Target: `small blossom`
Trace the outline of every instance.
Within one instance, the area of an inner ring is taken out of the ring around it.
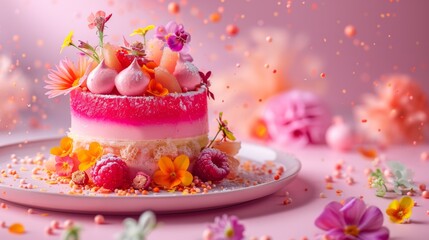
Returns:
[[[320,216],[315,220],[315,225],[321,229],[327,231],[324,235],[330,239],[378,239],[383,240],[389,238],[389,230],[385,227],[383,227],[383,213],[375,206],[366,207],[365,203],[360,198],[351,198],[346,200],[345,204],[343,205],[338,202],[332,202],[328,203]]]
[[[391,202],[386,210],[386,214],[389,216],[391,221],[395,223],[403,223],[407,221],[411,216],[412,214],[412,210],[414,206],[414,202],[411,197],[405,196],[400,199],[400,202],[396,199]]]
[[[134,219],[130,218],[126,218],[123,223],[125,227],[124,231],[119,235],[118,240],[145,240],[147,236],[156,226],[156,218],[154,213],[150,211],[147,211],[142,214],[137,223]]]
[[[74,32],[72,31],[70,31],[68,35],[65,38],[61,47],[60,52],[61,53],[63,49],[67,47],[72,45],[73,44],[72,40]]]
[[[158,26],[156,30],[156,37],[161,40],[165,42],[172,51],[179,52],[181,59],[185,61],[193,61],[192,57],[188,54],[189,50],[189,43],[191,40],[191,35],[185,31],[184,26],[173,21],[169,21],[165,26]]]
[[[88,19],[87,19],[89,23],[88,26],[91,30],[92,29],[96,27],[98,31],[102,32],[104,31],[105,23],[111,18],[112,14],[111,14],[106,17],[106,13],[103,11],[97,11],[96,14],[92,13],[88,17]]]
[[[60,140],[60,145],[55,147],[51,148],[50,152],[51,154],[59,157],[63,157],[67,156],[72,153],[73,147],[73,139],[72,139],[68,137],[65,137]]]
[[[130,35],[131,36],[138,35],[142,35],[144,38],[148,31],[149,31],[155,28],[155,26],[153,25],[149,25],[143,28],[139,28],[134,30]]]
[[[211,71],[210,71],[205,74],[203,72],[199,72],[199,74],[201,78],[201,84],[206,86],[207,90],[207,94],[208,98],[215,100],[215,96],[214,95],[209,89],[209,88],[211,85],[211,83],[209,79],[211,75]]]
[[[240,240],[244,239],[244,234],[245,226],[240,223],[238,218],[235,216],[231,216],[223,215],[220,217],[216,217],[214,223],[209,225],[208,228],[209,229],[211,233],[210,235],[210,239],[215,240]]]
[[[404,165],[398,162],[389,162],[387,163],[393,175],[393,185],[394,191],[398,194],[402,195],[402,191],[400,190],[409,190],[416,187],[413,182],[413,175],[411,170],[406,168]]]
[[[192,183],[193,178],[192,174],[187,171],[190,163],[188,156],[184,155],[180,155],[174,159],[174,163],[169,157],[163,156],[158,162],[159,170],[156,171],[153,176],[153,180],[157,185],[165,187],[171,189],[179,185],[187,186]]]
[[[103,154],[103,150],[102,146],[98,143],[97,142],[94,142],[90,143],[89,148],[88,150],[84,149],[79,149],[77,152],[78,159],[80,163],[79,165],[79,169],[80,171],[84,171],[88,169],[94,165],[98,159],[100,159]]]
[[[55,165],[56,173],[60,176],[70,177],[75,170],[77,170],[77,167],[75,163],[77,162],[77,158],[76,160],[74,155],[74,157],[67,156],[61,157],[56,156],[55,159],[56,163]]]
[[[147,92],[155,96],[164,96],[168,94],[169,92],[167,88],[163,87],[163,85],[155,80],[156,79],[151,79],[149,84]]]

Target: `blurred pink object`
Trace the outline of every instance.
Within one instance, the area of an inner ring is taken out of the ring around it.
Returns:
[[[353,127],[343,121],[343,119],[336,117],[333,124],[329,127],[326,133],[326,141],[327,143],[332,149],[340,151],[347,151],[352,150],[356,143],[356,139]]]
[[[266,124],[269,136],[275,142],[281,144],[292,144],[296,145],[317,144],[325,142],[325,134],[330,122],[331,117],[326,107],[322,104],[320,99],[317,96],[310,92],[297,90],[283,93],[269,99],[265,107],[262,117]]]
[[[376,88],[376,95],[368,95],[364,96],[362,105],[356,107],[355,112],[356,117],[359,122],[359,127],[363,140],[369,142],[374,142],[381,145],[404,143],[412,144],[424,141],[425,129],[428,121],[429,107],[427,95],[421,89],[415,81],[406,75],[393,75],[382,78],[382,83]]]
[[[242,139],[250,136],[261,114],[267,99],[292,88],[309,89],[319,93],[324,91],[326,81],[320,81],[318,74],[322,68],[321,60],[306,51],[310,40],[305,36],[291,34],[283,29],[266,27],[268,28],[255,28],[251,30],[249,35],[243,34],[237,35],[231,51],[231,57],[237,56],[238,60],[236,65],[219,72],[214,72],[211,79],[212,85],[211,90],[216,95],[216,100],[211,107],[218,112],[223,112],[228,115],[230,127]],[[271,43],[266,41],[266,35],[270,35]],[[210,129],[216,129],[215,125]]]
[[[16,66],[12,64],[12,62],[10,58],[4,55],[0,55],[0,124],[0,131],[10,130],[14,128],[19,121],[19,111],[27,107],[28,102],[29,98],[28,89],[28,80],[19,69],[15,68]]]

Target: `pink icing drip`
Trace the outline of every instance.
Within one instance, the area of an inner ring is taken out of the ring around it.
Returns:
[[[100,121],[108,121],[116,123],[138,126],[149,124],[172,124],[197,120],[206,117],[207,113],[207,97],[205,87],[193,92],[189,92],[185,94],[172,94],[162,97],[152,97],[142,96],[136,97],[112,95],[106,95],[96,94],[75,90],[71,92],[71,110],[74,115],[83,118]]]

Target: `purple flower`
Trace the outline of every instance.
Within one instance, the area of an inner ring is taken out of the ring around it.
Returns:
[[[210,230],[210,235],[209,239],[212,240],[240,240],[244,239],[244,232],[245,228],[244,227],[238,220],[239,220],[236,216],[232,216],[228,217],[227,215],[223,215],[220,217],[216,217],[214,223],[208,226],[209,232]]]
[[[297,90],[293,90],[288,92],[277,95],[268,100],[263,113],[262,118],[266,124],[269,136],[275,142],[281,144],[288,144],[305,145],[311,143],[316,144],[325,142],[325,135],[326,131],[329,126],[331,117],[328,110],[317,96],[310,92]]]
[[[321,229],[327,231],[326,236],[330,239],[360,239],[365,240],[369,239],[374,240],[383,240],[389,238],[389,230],[385,227],[383,227],[383,214],[377,207],[371,206],[367,208],[363,200],[356,198],[348,198],[344,206],[337,202],[330,202],[325,208],[321,215],[315,220],[315,225]]]
[[[189,43],[191,40],[191,35],[185,31],[184,26],[173,21],[169,21],[165,26],[158,26],[156,30],[156,37],[166,43],[172,51],[179,52],[181,59],[185,61],[193,61],[192,57],[188,54],[189,50]]]

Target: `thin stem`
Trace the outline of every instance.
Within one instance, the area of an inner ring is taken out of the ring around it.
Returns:
[[[215,141],[217,137],[222,130],[220,129],[219,129],[215,136],[212,140],[207,147],[208,148],[210,148]]]
[[[99,63],[100,61],[97,56],[91,55],[85,51],[75,45],[76,44],[71,43],[71,46],[75,47],[77,49],[86,55],[92,58],[98,62]]]

